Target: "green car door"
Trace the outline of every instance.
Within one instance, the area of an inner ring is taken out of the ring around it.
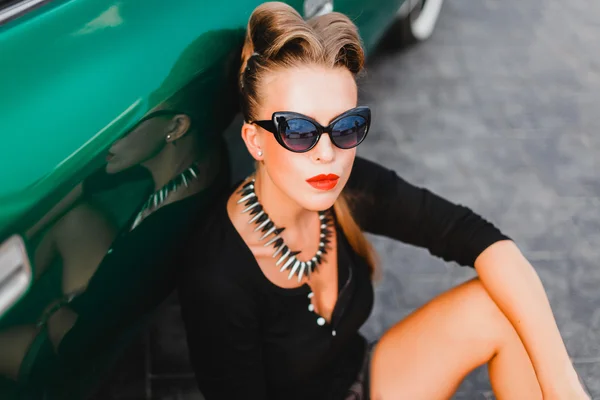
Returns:
[[[228,158],[219,136],[237,112],[235,79],[246,19],[258,1],[239,1],[225,13],[218,3],[181,0],[176,5],[156,0],[140,1],[75,0],[44,2],[12,2],[1,10],[0,46],[1,130],[0,220],[1,266],[3,313],[0,322],[0,398],[81,398],[94,385],[128,340],[172,290],[178,242],[188,229],[202,221],[211,202],[228,183]],[[167,162],[162,143],[151,145],[153,132],[173,114],[186,115],[192,126],[170,147],[176,150]],[[179,201],[157,206],[168,193],[155,191],[160,187],[190,194]],[[140,223],[136,220],[150,207],[158,209]],[[173,155],[190,160],[191,165],[179,165]],[[156,171],[171,171],[169,176],[156,176]]]
[[[382,37],[389,27],[395,20],[396,13],[405,0],[333,0],[334,9],[347,15],[359,26],[361,35],[367,50],[368,51],[375,47],[380,38]],[[408,3],[412,0],[406,0]]]
[[[167,2],[160,0],[0,0],[0,161],[0,399],[82,398],[95,386],[126,345],[173,289],[179,251],[186,234],[208,218],[211,204],[231,182],[231,170],[241,159],[228,153],[222,135],[238,114],[236,78],[247,19],[260,0],[234,0],[229,2],[186,0]],[[337,0],[331,7],[325,0],[287,2],[306,16],[335,9],[355,18],[369,51],[393,19],[400,0],[384,1]],[[156,136],[168,130],[174,135]]]

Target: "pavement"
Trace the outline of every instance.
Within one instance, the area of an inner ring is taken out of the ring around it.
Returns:
[[[426,187],[449,199],[467,205],[489,219],[512,237],[535,267],[548,293],[560,330],[576,368],[594,397],[600,399],[600,128],[600,52],[597,47],[600,34],[600,3],[575,0],[569,2],[546,0],[513,1],[450,1],[445,2],[435,34],[429,41],[401,52],[380,54],[372,61],[363,88],[364,100],[373,107],[375,125],[359,153],[394,169],[407,180]],[[474,276],[473,271],[432,258],[426,251],[373,237],[382,259],[384,278],[376,291],[375,310],[362,331],[370,338],[376,338],[397,321],[434,296]],[[493,399],[486,368],[480,368],[467,377],[454,399]]]
[[[399,51],[378,52],[369,62],[367,75],[361,84],[361,99],[374,109],[374,123],[368,139],[360,147],[359,154],[393,168],[404,178],[475,210],[512,237],[535,267],[544,284],[568,351],[594,399],[600,399],[600,53],[600,3],[583,0],[474,1],[446,0],[434,36],[425,43]],[[385,330],[436,295],[474,276],[473,270],[437,260],[426,251],[373,236],[385,275],[376,288],[375,309],[362,330],[369,339],[377,339]],[[140,369],[128,373],[138,379],[117,397],[113,384],[102,392],[118,398],[200,399],[190,370],[176,302],[166,303],[156,321],[130,355],[140,360]],[[493,399],[486,368],[477,369],[466,378],[453,399]]]
[[[476,2],[449,0],[444,5],[437,28],[431,40],[403,51],[378,54],[368,67],[368,75],[362,88],[363,100],[374,109],[374,127],[358,153],[394,169],[407,180],[426,187],[447,198],[470,207],[493,222],[514,239],[538,272],[548,293],[561,333],[576,367],[594,398],[600,399],[600,128],[600,52],[597,47],[600,34],[600,3],[575,0],[568,2],[548,0],[510,1],[481,0]],[[399,320],[434,296],[476,275],[472,270],[435,259],[426,251],[373,237],[382,260],[384,278],[377,288],[375,310],[363,329],[364,334],[374,339]],[[480,368],[467,377],[454,399],[493,399],[486,368]]]

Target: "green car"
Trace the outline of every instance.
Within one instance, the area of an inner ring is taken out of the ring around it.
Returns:
[[[259,0],[234,0],[229,2],[186,0],[169,2],[154,0],[0,0],[0,158],[2,165],[0,176],[0,399],[50,399],[83,398],[95,388],[130,341],[143,328],[159,304],[173,291],[179,248],[190,229],[197,229],[210,211],[211,202],[235,179],[252,167],[245,154],[229,154],[224,132],[239,130],[237,86],[239,59],[247,19]],[[337,10],[350,16],[360,28],[368,54],[384,38],[393,44],[417,42],[430,37],[444,0],[292,0],[287,2],[306,17]]]

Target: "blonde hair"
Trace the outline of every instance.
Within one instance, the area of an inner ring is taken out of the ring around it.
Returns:
[[[277,2],[268,2],[257,7],[249,19],[246,36],[242,52],[242,61],[239,79],[239,84],[241,95],[241,108],[246,121],[256,120],[260,96],[260,83],[266,75],[276,70],[296,67],[300,65],[317,65],[335,68],[346,68],[356,77],[362,72],[364,64],[364,52],[357,28],[346,15],[334,12],[319,16],[306,21],[288,4]],[[355,252],[367,262],[372,278],[376,275],[376,258],[374,250],[351,214],[347,194],[343,192],[334,203],[334,211],[342,230]]]

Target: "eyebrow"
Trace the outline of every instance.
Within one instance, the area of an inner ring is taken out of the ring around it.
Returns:
[[[311,114],[307,114],[299,112],[295,112],[302,115],[303,115],[312,119],[315,121],[319,122],[322,126],[328,126],[334,120],[340,116],[351,110],[355,109],[358,106],[354,106],[354,107],[349,108],[335,115],[324,124],[321,123],[315,116]]]

